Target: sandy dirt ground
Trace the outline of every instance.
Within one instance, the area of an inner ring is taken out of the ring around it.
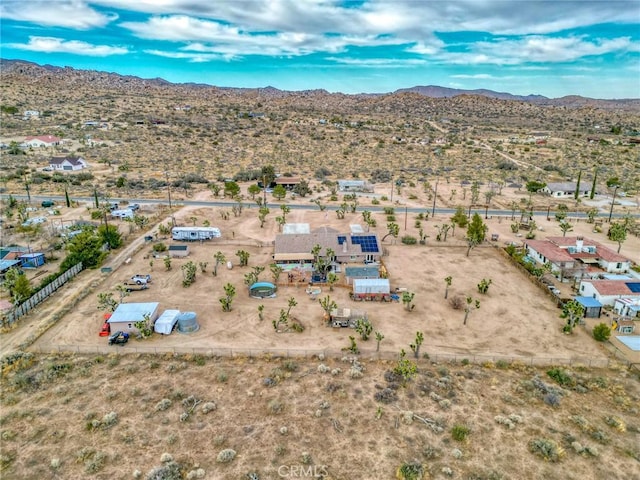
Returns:
[[[320,305],[305,293],[306,284],[280,285],[276,298],[259,300],[249,297],[243,278],[253,265],[267,266],[260,279],[270,281],[269,265],[277,228],[274,218],[281,212],[272,209],[264,228],[260,229],[256,208],[248,208],[238,217],[222,220],[219,212],[230,208],[185,207],[174,216],[178,224],[190,225],[194,216],[199,226],[206,220],[222,229],[223,238],[209,242],[189,244],[190,254],[186,259],[173,258],[170,272],[158,258],[150,268],[151,245],[144,246],[136,255],[120,254],[114,265],[126,258],[132,258],[105,277],[94,270],[81,279],[83,283],[95,282],[96,289],[36,342],[35,347],[44,350],[77,346],[82,350],[106,345],[106,339],[98,336],[102,315],[97,309],[97,292],[115,291],[116,285],[135,273],[152,273],[153,281],[148,290],[131,293],[126,302],[160,302],[160,311],[169,308],[196,312],[201,329],[189,335],[154,336],[142,342],[134,341],[123,348],[156,348],[160,351],[173,348],[262,350],[277,349],[296,351],[339,350],[348,345],[348,335],[356,335],[353,330],[331,328],[323,325]],[[509,263],[496,248],[510,241],[523,241],[510,232],[510,219],[487,218],[490,233],[499,233],[499,241],[474,249],[468,257],[462,231],[457,231],[444,242],[435,242],[435,226],[449,219],[437,216],[422,223],[429,238],[426,246],[408,246],[388,239],[383,243],[387,254],[383,260],[389,272],[392,287],[404,287],[415,293],[415,311],[405,312],[402,303],[351,302],[346,287],[336,286],[333,293],[324,288],[321,296],[328,294],[342,307],[364,309],[376,330],[385,334],[379,350],[394,355],[402,348],[408,351],[417,330],[425,333],[423,352],[468,355],[487,355],[547,358],[605,358],[606,352],[590,338],[590,332],[580,328],[570,337],[561,333],[563,321],[552,299]],[[312,229],[327,225],[347,232],[351,223],[361,223],[361,214],[348,214],[344,220],[337,219],[335,213],[315,210],[294,210],[286,216],[289,223],[309,223]],[[303,333],[275,333],[272,324],[292,296],[299,303],[292,310],[292,315],[307,327]],[[467,325],[463,326],[464,311],[453,309],[445,298],[445,276],[453,276],[449,297],[470,295],[480,300],[480,309],[471,311]],[[198,270],[196,282],[188,288],[182,287],[182,265],[189,261],[209,263],[204,274]],[[218,299],[223,295],[223,285],[229,282],[235,285],[237,292],[231,313],[223,313]],[[537,218],[540,228],[537,237],[562,235],[557,222]],[[570,235],[583,234],[615,247],[583,221],[576,224]],[[216,278],[212,274],[215,251],[220,251],[235,264],[231,271],[221,264]],[[622,253],[638,256],[640,241],[633,236],[624,243]],[[236,253],[240,249],[250,252],[249,267],[239,268]],[[479,294],[476,286],[484,278],[493,280],[487,295]],[[382,213],[375,213],[380,237],[386,233],[386,219]],[[406,234],[418,235],[414,225],[416,214],[408,213]],[[375,352],[375,339],[358,343],[363,352]],[[397,208],[400,236],[405,235],[404,214]],[[258,307],[264,303],[264,321],[258,319]],[[570,286],[562,285],[563,295],[570,295]]]

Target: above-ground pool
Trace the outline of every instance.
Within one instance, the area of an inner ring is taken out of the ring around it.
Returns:
[[[617,336],[616,338],[630,349],[634,351],[640,351],[640,336],[636,335],[634,336]]]

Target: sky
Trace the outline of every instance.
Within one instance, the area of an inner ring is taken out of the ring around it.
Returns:
[[[149,78],[161,77],[173,83],[193,82],[225,87],[272,87],[293,91],[317,89],[346,93],[386,93],[405,87],[434,85],[464,89],[483,88],[520,95],[537,94],[555,98],[571,94],[597,98],[640,98],[640,0],[528,0],[64,0],[2,0],[0,7],[1,58],[104,71]]]

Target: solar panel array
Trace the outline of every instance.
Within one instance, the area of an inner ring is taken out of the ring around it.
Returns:
[[[338,240],[339,245],[341,245],[346,242],[346,236],[339,235],[337,238]]]
[[[361,246],[361,251],[364,253],[375,253],[379,252],[377,237],[374,235],[365,235],[361,236],[351,236],[351,240],[352,244],[357,244]]]
[[[640,293],[640,283],[626,283],[627,286],[631,292],[636,293]]]

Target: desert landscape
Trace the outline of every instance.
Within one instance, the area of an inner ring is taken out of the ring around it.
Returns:
[[[640,113],[634,101],[595,101],[589,104],[540,104],[467,95],[432,99],[417,91],[374,96],[252,89],[191,88],[97,72],[46,69],[32,64],[2,61],[3,105],[49,112],[29,121],[2,109],[2,246],[21,245],[46,253],[46,265],[25,271],[30,287],[58,270],[73,247],[63,228],[81,221],[115,231],[123,243],[2,332],[1,471],[3,478],[275,479],[288,478],[629,479],[640,463],[638,414],[640,354],[615,339],[597,343],[591,334],[598,323],[611,323],[610,310],[564,334],[559,301],[576,295],[574,282],[553,280],[558,296],[511,261],[506,246],[521,247],[525,238],[588,236],[638,263],[640,256],[638,229],[640,174],[636,138]],[[271,277],[275,237],[287,223],[348,233],[354,224],[381,238],[382,262],[397,302],[354,302],[343,274],[332,284],[312,285],[321,291],[309,295],[309,277]],[[160,302],[160,308],[195,312],[200,329],[190,334],[152,335],[117,347],[98,335],[103,322],[100,294],[125,302]],[[186,244],[171,239],[171,226],[218,226],[222,237],[188,244],[189,256],[164,261],[162,247]],[[330,328],[319,301],[330,297],[340,309],[363,309],[373,328],[367,340],[352,328]],[[470,217],[477,212],[486,227],[486,240],[469,250],[466,228],[454,227],[451,219],[457,208]],[[528,188],[530,183],[577,182],[590,188],[593,195],[559,198]],[[278,195],[255,188],[266,168],[306,186]],[[244,278],[258,266],[260,280],[278,284],[275,298],[252,299]],[[74,172],[47,171],[52,156],[82,156],[90,167]],[[338,179],[367,180],[373,191],[352,196],[336,190]],[[62,145],[23,149],[17,144],[29,135],[64,137]],[[151,274],[150,288],[120,296],[124,280],[138,274]],[[277,332],[273,322],[287,309],[304,331]],[[130,220],[114,218],[108,207],[110,202],[141,207]],[[628,231],[620,243],[607,236],[609,225],[624,221]],[[221,308],[226,284],[236,288],[229,312]],[[188,263],[197,266],[193,283],[183,284]],[[248,253],[248,265],[240,266],[238,251]],[[531,216],[526,231],[517,226],[526,214]],[[408,306],[401,297],[404,292],[413,294]],[[488,291],[479,292],[481,281],[489,281]],[[12,300],[5,288],[1,299]]]

